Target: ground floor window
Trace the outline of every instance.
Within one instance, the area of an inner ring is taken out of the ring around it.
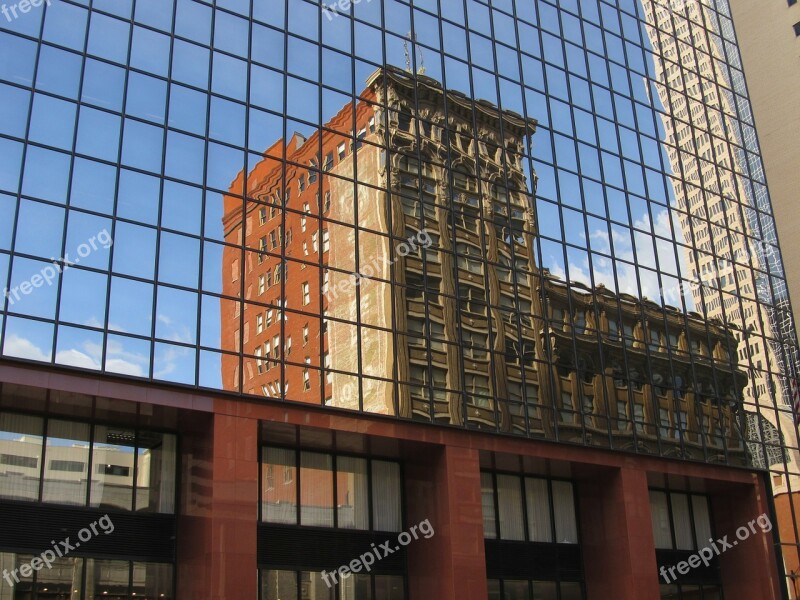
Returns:
[[[402,481],[400,463],[393,461],[274,447],[262,447],[262,491],[261,520],[265,523],[366,531],[382,531],[399,532],[402,528]]]
[[[173,564],[72,557],[52,557],[46,553],[39,555],[16,553],[0,553],[0,572],[5,581],[0,582],[3,588],[0,597],[4,600],[39,600],[61,598],[69,598],[73,600],[128,600],[132,598],[147,598],[170,600],[174,598],[174,585]]]
[[[506,579],[500,580],[488,580],[488,600],[583,600],[584,594],[581,582],[568,582],[517,580]]]
[[[481,478],[484,533],[486,539],[568,544],[579,543],[574,490],[571,482],[499,473],[481,472]]]
[[[661,592],[660,597],[664,600],[722,600],[723,596],[722,589],[717,585],[710,586],[706,585],[702,586],[694,585],[661,585],[660,590]]]
[[[345,578],[341,578],[329,572],[262,569],[261,574],[261,587],[260,600],[405,600],[405,582],[402,576],[392,575],[350,574]]]

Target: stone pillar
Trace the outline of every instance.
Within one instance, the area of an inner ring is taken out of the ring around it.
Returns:
[[[183,425],[182,448],[183,476],[178,524],[178,559],[177,564],[178,600],[205,598],[212,600],[238,600],[242,598],[257,598],[257,522],[259,494],[258,485],[258,420],[220,414],[200,416]]]
[[[749,600],[756,597],[762,600],[778,600],[783,597],[780,590],[781,582],[778,575],[773,533],[764,531],[777,525],[774,517],[770,512],[766,489],[762,480],[757,474],[753,474],[753,486],[738,486],[713,495],[710,500],[716,538],[722,538],[727,534],[727,541],[732,547],[723,549],[724,544],[717,544],[721,551],[719,562],[725,600]]]
[[[587,600],[639,600],[645,598],[659,598],[660,594],[650,512],[649,492],[646,471],[624,467],[619,469],[593,470],[584,477],[579,477],[577,484],[587,596]]]
[[[406,486],[407,522],[410,527],[428,518],[436,533],[428,540],[421,538],[408,547],[409,600],[487,600],[486,569],[482,513],[479,458],[477,450],[448,446],[432,446],[410,457],[406,464]]]

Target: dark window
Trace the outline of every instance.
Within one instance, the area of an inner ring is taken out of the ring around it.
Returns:
[[[85,463],[80,461],[62,460],[50,460],[50,469],[54,471],[75,472],[79,473],[84,471]]]
[[[112,465],[108,464],[104,465],[100,464],[102,465],[97,465],[97,473],[100,474],[128,477],[130,473],[130,467],[123,466],[117,465]]]
[[[2,454],[0,457],[0,464],[28,468],[36,468],[38,464],[38,459],[34,457],[19,456],[19,455]]]

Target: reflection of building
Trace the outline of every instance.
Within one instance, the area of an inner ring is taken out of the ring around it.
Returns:
[[[800,32],[800,6],[795,2],[755,3],[744,0],[730,0],[731,12],[736,31],[755,121],[758,127],[760,146],[769,187],[770,197],[778,231],[784,241],[793,239],[800,223],[800,217],[796,209],[797,192],[800,182],[797,167],[800,162],[800,147],[796,142],[796,133],[800,126],[800,114],[796,109],[800,99],[800,55],[797,51],[798,36]],[[792,243],[781,248],[791,297],[800,298],[800,253]]]
[[[92,455],[91,492],[93,498],[92,505],[106,507],[129,508],[134,474],[134,448],[124,449],[117,447],[98,447]],[[57,500],[62,503],[85,504],[88,459],[90,454],[89,445],[49,446],[43,472],[45,489],[42,495],[45,500]],[[41,439],[29,439],[22,437],[14,440],[0,440],[0,479],[8,479],[0,487],[15,490],[17,500],[34,500],[38,498],[39,488],[39,479],[42,474],[41,451]],[[136,464],[137,492],[136,506],[146,506],[149,501],[151,474],[151,467],[159,465],[159,452],[154,456],[149,449],[143,449]]]
[[[800,100],[800,54],[796,51],[800,32],[800,5],[794,2],[782,3],[755,3],[744,0],[731,0],[730,3],[755,121],[758,127],[759,139],[777,231],[785,243],[782,252],[788,287],[795,302],[793,323],[788,323],[787,328],[792,331],[797,320],[797,302],[800,297],[800,250],[793,242],[800,223],[800,214],[797,210],[797,197],[800,180],[798,169],[800,162],[800,147],[797,143],[797,132],[800,127],[800,112],[796,110]],[[763,464],[774,470],[787,470],[789,474],[786,486],[784,473],[773,473],[776,484],[776,508],[783,516],[780,525],[787,574],[792,580],[789,586],[795,598],[800,597],[800,559],[797,548],[799,537],[795,518],[800,512],[800,483],[797,452],[788,450],[790,458],[784,467],[782,446],[789,441],[791,446],[797,446],[794,425],[787,419],[782,420],[781,432],[765,418],[764,434],[773,440],[772,454]],[[788,297],[785,306],[780,307],[788,313]]]
[[[243,326],[244,392],[305,402],[325,405],[508,432],[722,462],[744,462],[735,406],[746,379],[734,371],[729,353],[736,343],[721,327],[675,311],[599,289],[568,288],[549,274],[543,277],[534,260],[536,225],[523,164],[524,147],[537,125],[481,102],[474,108],[462,95],[444,95],[437,82],[420,76],[416,84],[406,73],[389,69],[375,73],[355,110],[348,104],[322,131],[306,139],[295,133],[287,146],[287,187],[281,192],[280,140],[248,176],[246,203],[228,195],[225,224],[228,240],[248,247],[243,282],[234,278],[226,285],[228,296],[243,290],[248,301],[243,316],[223,309],[222,341],[235,349]],[[238,368],[233,355],[223,365],[223,381],[238,387]],[[237,272],[239,255],[232,245],[226,251],[224,272]],[[479,143],[465,135],[476,120]],[[364,229],[357,231],[337,224],[356,221]],[[338,133],[350,127],[355,118],[354,139]],[[350,177],[357,171],[356,204]],[[278,362],[285,352],[287,364],[283,373]]]
[[[772,481],[783,529],[793,530],[795,521],[784,495],[800,488],[796,429],[791,409],[790,378],[795,371],[797,359],[796,337],[788,303],[788,294],[777,243],[771,209],[744,83],[730,20],[703,1],[689,0],[676,7],[664,2],[644,2],[648,36],[661,58],[655,59],[656,89],[667,114],[662,115],[670,164],[674,172],[673,187],[686,248],[694,304],[709,317],[725,320],[736,329],[738,359],[750,375],[744,398],[751,460],[756,467],[773,469]],[[796,547],[786,554],[787,570],[799,570]],[[775,111],[779,128],[789,132],[785,111]],[[795,542],[798,536],[792,530],[783,542]],[[775,50],[763,46],[772,64]],[[763,7],[744,1],[760,14]],[[696,27],[701,22],[707,30]]]
[[[728,76],[719,60],[722,50],[714,39],[697,33],[689,24],[697,19],[714,30],[714,21],[699,0],[682,3],[687,15],[683,18],[666,4],[645,2],[650,40],[664,57],[655,64],[658,80],[655,86],[668,113],[662,119],[666,132],[668,157],[673,170],[680,180],[673,179],[680,224],[686,243],[686,254],[691,280],[701,284],[691,286],[692,300],[710,318],[717,318],[736,325],[744,333],[739,334],[738,358],[753,365],[755,375],[746,390],[746,402],[755,403],[757,397],[783,398],[783,382],[776,371],[778,364],[772,339],[775,335],[766,306],[761,303],[769,258],[775,249],[758,241],[764,239],[755,218],[753,192],[744,179],[742,142],[732,120],[736,110]],[[677,43],[691,43],[697,48],[696,52],[678,53]]]
[[[562,432],[562,439],[581,439],[581,412],[587,436],[604,436],[609,427],[615,445],[668,456],[697,458],[712,462],[744,462],[743,444],[737,418],[736,400],[745,384],[745,375],[732,367],[729,353],[735,342],[723,329],[700,320],[697,315],[687,316],[672,308],[666,308],[625,295],[618,297],[601,288],[592,293],[575,285],[571,291],[557,280],[547,278],[547,293],[553,318],[550,330],[556,359],[554,371],[557,375],[556,403],[560,397],[561,422],[573,423],[572,433]],[[573,334],[579,363],[574,366],[571,334]]]

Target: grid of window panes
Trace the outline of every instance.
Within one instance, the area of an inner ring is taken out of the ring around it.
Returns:
[[[740,370],[748,380],[730,390],[694,388],[697,395],[741,397],[753,419],[720,419],[725,431],[689,400],[685,423],[673,423],[696,436],[745,437],[761,467],[773,468],[777,486],[797,488],[797,442],[783,369],[793,369],[775,317],[785,286],[753,123],[726,1],[587,0],[386,0],[334,10],[310,0],[255,2],[246,0],[62,0],[0,20],[0,207],[0,280],[4,289],[1,356],[184,385],[567,441],[572,438],[540,424],[556,415],[563,395],[542,389],[540,378],[557,356],[577,368],[581,343],[606,343],[600,333],[613,314],[594,314],[595,328],[572,327],[568,346],[552,347],[537,279],[542,269],[571,284],[585,283],[721,321],[737,337],[724,354],[675,356],[666,344],[648,348],[632,327],[645,355],[662,357],[668,366],[662,388],[692,387],[696,365]],[[579,442],[653,453],[578,418]],[[609,423],[617,400],[591,403],[592,422]],[[767,450],[752,450],[782,438],[789,461]],[[657,429],[660,411],[651,397],[642,414]],[[424,231],[430,244],[414,245]]]
[[[0,566],[9,573],[9,582],[13,582],[13,588],[8,588],[7,598],[69,598],[77,600],[92,600],[99,598],[118,600],[133,598],[157,598],[168,600],[174,598],[174,585],[173,566],[165,563],[135,562],[116,560],[64,557],[54,559],[50,568],[35,570],[29,567],[31,560],[38,557],[28,554],[0,553]]]
[[[40,416],[0,411],[0,499],[22,501],[41,502],[153,513],[175,513],[177,455],[175,434],[115,425],[95,424],[55,417],[45,418]]]
[[[573,544],[579,543],[573,483],[567,481],[549,479],[483,471],[481,475],[482,506],[485,538],[515,541]]]
[[[301,571],[271,570],[260,570],[261,581],[260,600],[405,600],[405,584],[403,576],[386,575],[352,574],[334,584],[328,585],[320,572],[310,571]]]
[[[262,450],[262,491],[261,520],[266,523],[372,531],[399,532],[402,528],[402,484],[400,463],[378,459],[265,446]]]

